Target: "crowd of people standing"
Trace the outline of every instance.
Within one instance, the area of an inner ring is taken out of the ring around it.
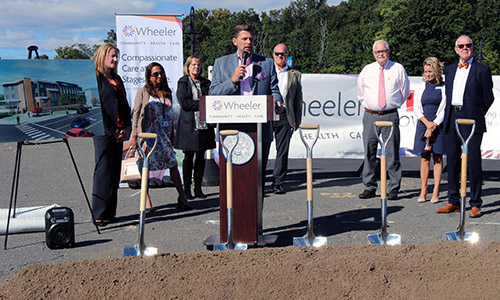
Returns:
[[[202,60],[196,56],[188,56],[184,68],[184,76],[177,81],[177,96],[180,106],[180,115],[175,131],[172,113],[172,94],[166,79],[166,72],[161,64],[154,62],[146,66],[145,85],[137,92],[132,116],[126,98],[122,80],[116,72],[119,51],[112,43],[101,46],[94,57],[102,106],[105,135],[94,137],[96,165],[94,174],[93,209],[97,224],[104,226],[115,220],[122,142],[131,133],[130,140],[133,148],[142,146],[146,151],[152,147],[151,140],[137,141],[137,134],[142,131],[158,133],[159,147],[153,156],[150,170],[168,170],[179,195],[177,203],[179,210],[193,209],[188,200],[207,197],[201,189],[205,164],[204,154],[206,150],[215,148],[214,126],[199,119],[199,102],[201,95],[273,95],[279,120],[263,125],[263,171],[267,164],[267,158],[274,131],[277,150],[277,162],[273,174],[273,193],[285,194],[289,140],[301,123],[302,101],[301,73],[287,66],[288,47],[282,43],[276,45],[273,51],[273,60],[253,53],[253,32],[249,25],[237,25],[233,32],[232,40],[237,53],[218,58],[214,63],[213,83],[202,76]],[[414,110],[418,121],[413,150],[421,155],[421,189],[417,202],[426,202],[431,158],[433,162],[434,186],[430,202],[438,202],[443,163],[443,154],[447,154],[448,176],[448,203],[435,211],[439,213],[459,212],[460,139],[455,131],[455,120],[459,118],[473,119],[477,125],[469,146],[469,176],[471,184],[470,217],[481,217],[481,186],[482,176],[480,148],[483,134],[486,130],[485,116],[493,101],[492,78],[490,69],[471,57],[474,47],[471,37],[462,34],[456,41],[454,48],[460,60],[446,67],[435,56],[424,59],[422,83],[414,91]],[[357,79],[357,95],[364,108],[363,123],[363,143],[365,156],[361,175],[364,189],[358,198],[365,199],[376,197],[377,134],[387,139],[391,128],[381,126],[376,133],[372,124],[377,121],[392,121],[393,134],[387,145],[388,200],[398,200],[402,173],[399,155],[400,139],[398,110],[410,95],[409,80],[403,65],[390,60],[391,50],[387,41],[378,39],[373,45],[374,62],[365,66]],[[182,183],[177,167],[174,147],[184,152]],[[258,64],[266,75],[253,74],[253,64]],[[147,209],[154,209],[149,196]],[[471,128],[463,126],[462,130],[467,134]]]

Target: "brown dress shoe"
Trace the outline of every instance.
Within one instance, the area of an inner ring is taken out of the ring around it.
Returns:
[[[447,203],[444,207],[436,209],[436,212],[439,213],[447,213],[456,212],[460,212],[460,209],[458,205],[450,204],[452,203]]]
[[[482,216],[481,211],[479,207],[471,207],[471,211],[469,215],[470,218],[478,218]]]

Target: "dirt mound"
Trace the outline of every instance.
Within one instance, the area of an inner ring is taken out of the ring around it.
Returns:
[[[384,246],[380,245],[354,246],[330,246],[319,248],[270,248],[241,251],[208,252],[177,254],[163,254],[152,257],[136,257],[74,261],[51,265],[32,265],[25,268],[0,285],[0,299],[449,299],[494,299],[498,297],[498,279],[500,275],[500,242],[483,242],[474,244],[455,242],[441,242],[423,245]]]

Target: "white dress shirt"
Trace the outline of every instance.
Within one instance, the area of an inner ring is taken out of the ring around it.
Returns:
[[[283,101],[283,107],[285,107],[285,103],[284,99],[286,98],[287,92],[287,86],[288,76],[287,72],[288,70],[288,66],[284,65],[286,66],[281,70],[280,71],[278,67],[275,63],[275,67],[278,79],[280,94],[282,95]]]
[[[463,105],[463,98],[465,90],[465,87],[469,72],[470,71],[473,58],[471,57],[468,61],[469,66],[468,67],[468,68],[463,67],[461,68],[457,68],[453,83],[453,89],[451,103],[453,105],[459,105],[459,106]]]
[[[365,66],[359,75],[357,83],[357,96],[365,108],[376,111],[396,109],[401,107],[401,106],[408,97],[410,93],[409,80],[405,70],[401,64],[388,60],[384,67],[384,79],[386,94],[386,107],[383,109],[380,108],[378,102],[378,94],[380,65],[376,61]]]

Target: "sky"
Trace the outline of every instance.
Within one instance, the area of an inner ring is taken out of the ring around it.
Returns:
[[[159,14],[171,14],[188,16],[192,5],[195,9],[204,8],[211,9],[226,8],[233,12],[252,8],[258,12],[266,11],[283,8],[290,4],[290,0],[252,0],[252,6],[243,6],[237,1],[221,0],[189,1],[181,0],[161,1],[131,0],[6,0],[0,0],[0,58],[5,59],[26,59],[28,55],[28,46],[37,45],[39,55],[45,54],[52,58],[56,55],[54,49],[63,46],[69,46],[76,43],[95,44],[102,43],[110,29],[115,29],[115,13],[122,14],[148,13]],[[328,5],[337,5],[343,0],[327,0]]]

